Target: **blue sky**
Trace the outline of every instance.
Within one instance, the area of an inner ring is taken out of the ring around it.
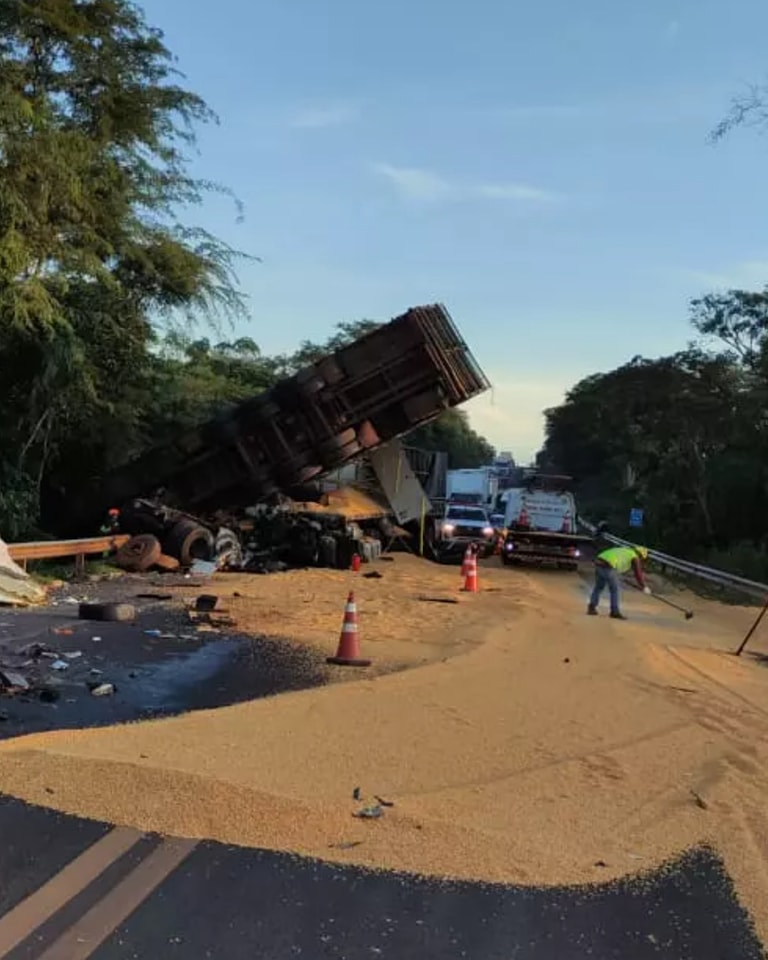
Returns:
[[[566,388],[590,372],[613,367],[637,354],[657,355],[684,347],[690,336],[687,300],[715,287],[762,285],[768,275],[768,199],[764,187],[768,143],[753,130],[742,129],[714,147],[706,135],[727,111],[731,97],[768,77],[768,4],[761,0],[649,0],[637,5],[608,0],[474,0],[390,0],[384,5],[355,0],[220,0],[209,6],[182,0],[145,0],[147,19],[163,30],[189,85],[220,115],[220,126],[203,131],[195,173],[228,184],[245,204],[245,221],[237,224],[231,203],[214,197],[194,218],[234,245],[264,259],[239,273],[253,316],[246,332],[267,352],[290,350],[305,338],[322,340],[339,320],[388,319],[414,304],[443,301],[494,384],[493,392],[467,405],[473,424],[495,444],[525,459],[542,443],[542,408],[559,403]]]

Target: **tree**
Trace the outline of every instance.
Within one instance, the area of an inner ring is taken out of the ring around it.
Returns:
[[[430,423],[418,428],[408,436],[407,443],[411,446],[430,451],[447,451],[449,468],[472,468],[491,464],[495,456],[495,451],[492,445],[472,428],[468,416],[464,410],[454,408],[447,410],[439,417]]]
[[[691,349],[656,361],[638,358],[610,373],[593,376],[576,385],[567,395],[565,403],[546,412],[546,440],[541,459],[576,477],[581,485],[582,510],[586,513],[593,509],[605,514],[608,503],[613,507],[613,522],[623,525],[630,505],[645,506],[649,521],[648,532],[659,542],[671,548],[675,544],[705,548],[725,544],[735,531],[730,525],[736,510],[721,511],[723,474],[717,467],[750,442],[747,420],[749,405],[749,385],[740,368],[727,356],[707,354],[698,349]]]
[[[694,327],[702,336],[719,338],[734,353],[739,361],[752,368],[759,364],[768,343],[768,291],[755,292],[740,290],[731,290],[724,294],[708,294],[691,302],[691,320]]]
[[[215,119],[200,98],[182,88],[161,34],[148,26],[139,8],[127,0],[5,0],[0,7],[0,364],[4,404],[0,417],[0,475],[12,475],[21,492],[14,502],[28,504],[45,479],[61,486],[76,482],[89,460],[101,457],[107,464],[134,446],[140,428],[136,394],[150,360],[154,318],[203,310],[225,315],[243,309],[232,272],[236,253],[205,232],[182,225],[176,212],[199,202],[210,185],[193,180],[186,173],[185,152],[194,145],[194,124]]]

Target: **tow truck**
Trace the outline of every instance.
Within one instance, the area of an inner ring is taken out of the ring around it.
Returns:
[[[560,569],[577,570],[584,547],[593,542],[593,537],[577,533],[577,516],[575,499],[570,489],[572,477],[558,475],[548,475],[532,472],[523,477],[522,485],[505,491],[505,533],[501,550],[501,560],[504,565],[521,564],[527,562],[555,564]]]

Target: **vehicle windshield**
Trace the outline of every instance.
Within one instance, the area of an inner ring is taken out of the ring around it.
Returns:
[[[450,507],[446,514],[445,520],[470,521],[474,521],[487,523],[487,515],[483,509],[467,507]]]

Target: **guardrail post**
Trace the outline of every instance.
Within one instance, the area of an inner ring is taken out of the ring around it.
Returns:
[[[75,562],[74,573],[76,578],[84,578],[86,573],[86,558],[84,553],[79,553],[75,555]]]

